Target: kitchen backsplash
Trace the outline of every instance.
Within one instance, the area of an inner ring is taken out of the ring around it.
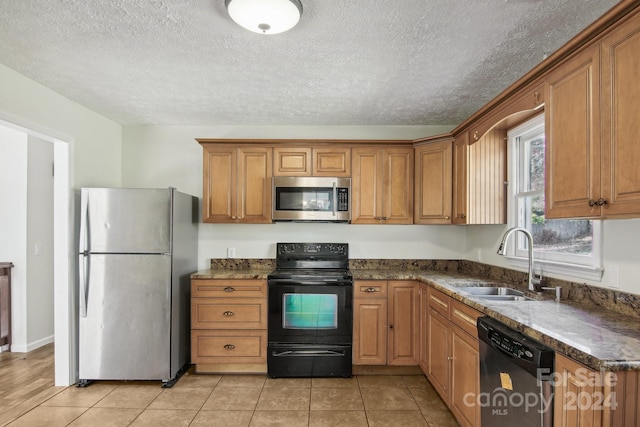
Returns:
[[[351,259],[349,262],[351,270],[391,270],[414,271],[426,270],[462,274],[482,277],[522,289],[526,289],[528,278],[527,273],[472,261],[460,260],[413,260],[391,259]],[[591,305],[631,316],[640,318],[640,295],[631,294],[569,281],[545,277],[542,285],[550,287],[562,286],[562,301]],[[211,259],[211,269],[240,270],[271,270],[275,268],[275,259]]]

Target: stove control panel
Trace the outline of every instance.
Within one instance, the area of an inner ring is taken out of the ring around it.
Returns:
[[[292,256],[299,256],[303,257],[306,256],[329,255],[348,255],[348,243],[277,243],[277,255]]]

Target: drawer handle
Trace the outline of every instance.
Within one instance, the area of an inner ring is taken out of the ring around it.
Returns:
[[[235,345],[231,344],[228,344],[224,346],[225,349],[230,350],[235,349]]]
[[[226,292],[231,292],[235,291],[235,288],[231,287],[225,287],[224,290]]]
[[[377,292],[377,289],[373,287],[369,287],[369,288],[364,289],[364,292],[371,293]]]
[[[222,314],[225,316],[229,317],[234,316],[234,312],[230,311],[226,311]]]

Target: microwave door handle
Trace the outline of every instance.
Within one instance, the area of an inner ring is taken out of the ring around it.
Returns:
[[[336,217],[337,213],[337,184],[334,180],[333,185],[333,201],[332,206],[333,216]]]

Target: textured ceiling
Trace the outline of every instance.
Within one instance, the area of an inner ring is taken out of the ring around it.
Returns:
[[[304,9],[300,24],[288,32],[266,36],[248,32],[230,20],[221,0],[0,0],[0,63],[123,125],[456,125],[463,121],[563,44],[617,3],[613,0],[301,0]]]

